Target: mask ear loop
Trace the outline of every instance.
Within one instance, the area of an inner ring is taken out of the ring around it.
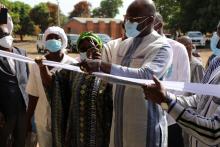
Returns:
[[[138,25],[149,19],[150,17],[154,17],[152,16],[150,16],[148,17],[138,24]],[[140,32],[142,32],[151,24],[149,24],[145,26]]]

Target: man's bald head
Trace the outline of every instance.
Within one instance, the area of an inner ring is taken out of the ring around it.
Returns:
[[[135,28],[141,33],[136,37],[143,37],[151,33],[153,29],[154,18],[155,16],[156,10],[154,2],[151,0],[134,0],[129,6],[126,12],[125,23],[125,27],[127,22],[132,23],[136,22],[139,25]],[[135,31],[137,30],[132,30],[132,32]],[[128,32],[128,30],[125,31]],[[136,24],[131,24],[134,25]]]
[[[187,36],[182,36],[178,38],[177,41],[184,45],[186,47],[188,54],[190,61],[192,57],[192,53],[193,45],[191,39]]]
[[[154,2],[151,0],[136,0],[132,2],[129,6],[127,10],[127,14],[129,14],[129,16],[137,17],[138,16],[155,16],[156,10],[156,8]]]
[[[192,43],[191,39],[187,36],[182,36],[178,38],[177,37],[177,41],[181,43],[185,46],[190,45],[188,44],[192,44]]]

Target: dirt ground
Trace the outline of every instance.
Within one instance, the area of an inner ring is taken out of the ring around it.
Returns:
[[[37,52],[36,45],[35,41],[26,41],[24,42],[20,42],[14,43],[14,46],[21,48],[26,49],[29,57],[34,58],[37,56],[41,56],[43,54],[38,54]],[[205,66],[206,63],[208,59],[211,54],[211,53],[210,49],[206,49],[208,48],[204,49],[197,49],[197,50],[200,54],[202,58],[203,65]],[[75,54],[71,53],[69,55],[73,57],[75,57],[79,54]]]

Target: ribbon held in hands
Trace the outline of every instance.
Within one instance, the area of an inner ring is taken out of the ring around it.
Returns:
[[[193,83],[189,83],[170,81],[161,81],[164,87],[169,90],[172,90],[184,92],[189,92],[201,95],[208,95],[213,96],[220,97],[220,85],[209,84]],[[104,80],[109,82],[118,84],[122,85],[137,86],[142,86],[148,84],[154,83],[153,80],[139,79],[130,78],[112,75],[99,72],[96,72],[92,74]],[[0,50],[0,56],[13,59],[18,61],[27,63],[31,64],[35,64],[34,60],[28,57]],[[63,64],[58,62],[43,60],[43,64],[49,66],[60,68],[64,69],[83,73],[78,66],[74,65]]]

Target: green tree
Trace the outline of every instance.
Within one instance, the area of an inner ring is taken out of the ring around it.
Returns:
[[[70,13],[69,18],[76,17],[90,17],[90,13],[91,5],[89,2],[85,1],[82,1],[80,2],[75,5],[74,4],[74,8],[72,12]]]
[[[192,0],[181,0],[181,6],[183,11],[181,11],[181,27],[183,30],[185,32],[189,30],[199,30],[203,32],[203,33],[207,32],[211,32],[216,29],[216,26],[219,20],[220,16],[220,1],[218,0],[208,0],[204,1],[196,0],[190,1]]]
[[[177,28],[178,30],[179,24],[181,8],[180,5],[180,0],[156,0],[154,1],[158,12],[162,15],[165,23],[165,28],[171,30],[175,31]]]
[[[44,32],[51,23],[51,19],[47,4],[45,3],[41,3],[35,6],[34,7],[30,12],[30,16],[32,20],[33,20],[35,24],[39,26],[42,32]]]
[[[19,1],[11,3],[10,10],[14,24],[14,32],[19,35],[20,35],[20,39],[23,40],[23,36],[26,35],[32,35],[34,32],[34,23],[30,18],[29,13],[31,9],[31,7],[29,5],[22,2],[17,2]]]
[[[62,26],[68,22],[68,17],[61,13],[60,14],[60,25]]]
[[[121,0],[102,0],[100,4],[100,7],[96,8],[93,11],[93,15],[91,16],[96,17],[110,18],[114,18],[119,12],[119,7],[121,7],[123,3],[123,1]]]

